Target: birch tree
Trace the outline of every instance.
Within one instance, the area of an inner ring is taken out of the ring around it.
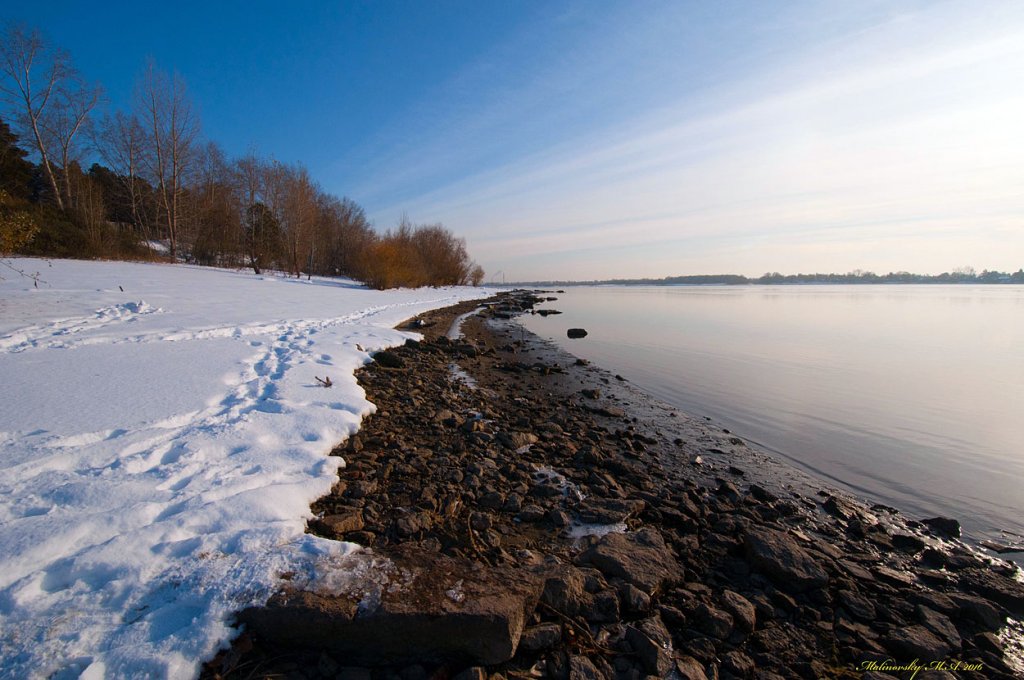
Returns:
[[[139,115],[149,137],[144,159],[156,188],[165,221],[171,260],[177,259],[180,230],[180,204],[186,176],[194,157],[194,147],[199,134],[199,121],[188,98],[184,81],[178,74],[169,75],[157,69],[154,63],[149,62],[137,92],[137,104]]]
[[[64,195],[63,201],[66,208],[76,208],[70,169],[72,162],[78,160],[77,152],[80,147],[79,140],[83,138],[82,131],[88,124],[90,115],[99,103],[103,90],[97,85],[87,84],[75,71],[70,71],[53,93],[50,106],[41,119],[40,124],[44,138],[54,154],[59,154],[62,170]]]
[[[45,116],[49,111],[71,69],[66,54],[49,48],[38,31],[11,24],[6,27],[0,40],[0,71],[6,76],[0,90],[21,129],[21,137],[31,139],[40,158],[40,165],[53,193],[53,198],[62,211],[65,207],[58,185],[45,133]]]

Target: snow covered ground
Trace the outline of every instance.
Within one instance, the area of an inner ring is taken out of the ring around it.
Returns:
[[[283,572],[302,578],[352,547],[304,534],[310,502],[330,490],[341,460],[326,454],[373,410],[352,374],[374,351],[409,338],[391,327],[417,313],[485,295],[478,288],[428,289],[376,292],[339,279],[300,280],[224,270],[155,264],[20,260],[18,264],[42,275],[40,286],[6,271],[0,289],[0,677],[192,677],[232,634],[227,624],[233,611],[265,600]],[[333,388],[319,387],[316,377],[331,377]]]

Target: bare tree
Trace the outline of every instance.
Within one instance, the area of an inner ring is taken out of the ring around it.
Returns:
[[[143,204],[143,195],[140,178],[142,157],[146,141],[146,133],[137,117],[118,112],[112,117],[106,117],[101,124],[95,137],[94,144],[104,160],[124,185],[129,200],[133,226],[149,242],[148,221]]]
[[[273,210],[274,204],[280,204],[283,200],[274,201],[278,193],[276,184],[282,184],[280,191],[283,193],[283,182],[275,182],[272,165],[258,157],[251,149],[245,156],[236,160],[234,166],[234,181],[235,199],[240,213],[243,217],[244,249],[247,262],[257,275],[262,274],[262,267],[270,265],[278,256],[281,245],[281,238],[279,221]]]
[[[69,208],[76,207],[73,195],[70,168],[72,161],[78,160],[76,152],[79,147],[80,132],[87,125],[89,116],[100,101],[102,89],[99,85],[89,85],[75,71],[70,71],[68,75],[54,92],[49,109],[41,119],[40,124],[48,146],[60,155],[64,188],[64,205]]]
[[[199,149],[196,176],[190,184],[189,198],[198,219],[192,253],[195,258],[204,263],[225,266],[234,266],[238,264],[243,247],[244,230],[243,213],[239,208],[233,183],[235,179],[234,166],[229,163],[221,147],[213,142],[208,142]]]
[[[63,210],[65,206],[58,186],[47,143],[44,118],[57,98],[65,80],[71,73],[67,55],[60,51],[48,49],[39,31],[11,24],[7,26],[0,41],[0,69],[7,78],[0,88],[8,104],[16,113],[16,119],[22,128],[22,137],[30,137],[34,143],[58,207]]]
[[[234,166],[234,185],[238,194],[237,200],[243,212],[248,210],[259,201],[262,201],[266,183],[267,164],[256,156],[255,152],[250,150],[244,157],[238,159]]]
[[[152,60],[148,65],[137,92],[137,105],[149,137],[145,162],[155,183],[165,220],[172,260],[177,257],[180,214],[179,205],[186,175],[193,158],[194,146],[199,134],[199,122],[187,96],[185,83],[177,73],[170,76],[156,68]]]
[[[485,275],[483,268],[479,264],[474,264],[469,274],[469,283],[475,287],[479,287],[483,282]]]
[[[414,246],[419,255],[419,264],[424,282],[430,285],[465,285],[469,280],[472,265],[467,253],[464,240],[456,237],[441,224],[417,226],[413,235]]]
[[[279,221],[283,232],[285,254],[289,271],[297,276],[301,276],[303,262],[312,259],[316,221],[318,217],[318,203],[317,198],[319,190],[303,166],[294,167],[275,162],[268,169],[266,174],[267,186],[267,203]]]
[[[66,168],[64,173],[69,185],[74,187],[73,193],[76,202],[74,210],[84,228],[89,250],[97,255],[109,252],[110,240],[112,234],[107,227],[105,213],[104,197],[101,186],[91,177],[87,174],[82,172],[76,163]]]
[[[355,275],[360,253],[367,247],[375,236],[362,208],[349,198],[340,198],[322,191],[318,197],[319,212],[316,230],[316,238],[317,250],[314,265],[316,273],[336,276],[341,274]]]

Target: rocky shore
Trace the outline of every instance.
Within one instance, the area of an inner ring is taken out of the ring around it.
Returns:
[[[523,292],[498,296],[461,324],[462,336],[448,337],[453,321],[480,305],[479,301],[432,313],[409,325],[425,338],[382,353],[356,374],[378,411],[364,422],[362,430],[334,452],[347,462],[332,493],[314,504],[310,532],[364,546],[306,581],[295,580],[263,606],[239,614],[245,629],[231,648],[206,665],[203,677],[343,678],[347,680],[511,680],[529,678],[634,680],[648,676],[694,679],[1019,677],[1024,593],[1012,565],[982,557],[958,541],[959,524],[943,517],[914,522],[883,506],[869,507],[779,463],[708,421],[676,412],[633,388],[627,381],[567,355],[518,327],[513,316],[531,311],[543,299]]]

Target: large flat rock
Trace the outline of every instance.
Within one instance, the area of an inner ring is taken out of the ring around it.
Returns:
[[[579,564],[591,564],[607,576],[621,578],[649,594],[660,591],[665,584],[680,581],[683,575],[682,569],[659,532],[652,528],[645,528],[633,533],[614,533],[606,535],[595,545],[586,550],[578,559]]]
[[[468,561],[405,547],[381,555],[364,551],[344,559],[332,572],[323,574],[305,588],[279,592],[263,607],[246,609],[238,619],[260,638],[274,643],[335,652],[357,665],[383,665],[449,661],[489,665],[503,662],[514,656],[526,619],[535,607],[544,583],[543,576],[525,569],[490,568]]]
[[[746,533],[744,541],[748,560],[755,568],[772,578],[778,585],[784,589],[798,592],[825,585],[828,580],[828,575],[821,565],[799,546],[795,540],[785,532],[764,528],[750,528]]]

